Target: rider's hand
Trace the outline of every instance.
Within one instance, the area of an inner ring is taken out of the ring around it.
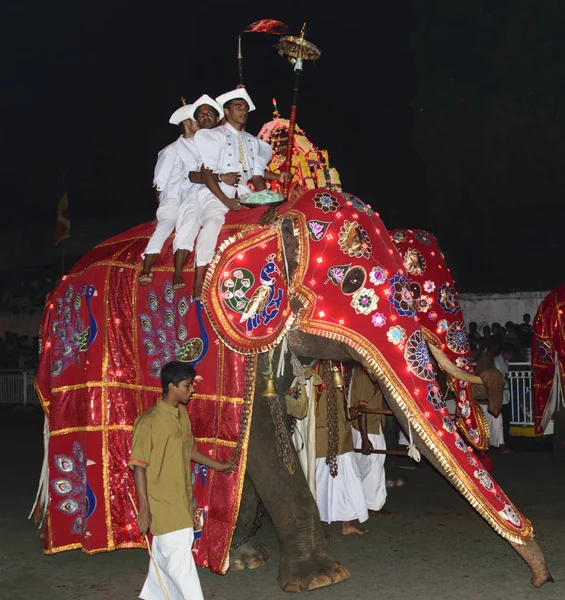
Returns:
[[[229,210],[237,211],[242,209],[243,208],[239,202],[236,198],[228,198],[224,203]]]

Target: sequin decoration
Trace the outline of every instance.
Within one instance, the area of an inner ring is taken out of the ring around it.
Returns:
[[[494,488],[493,483],[486,470],[480,469],[476,471],[475,470],[474,475],[486,489],[490,491]]]
[[[436,287],[434,282],[430,280],[426,280],[423,285],[425,293],[431,293],[435,290],[435,286]]]
[[[371,242],[369,237],[361,225],[355,221],[351,222],[346,219],[340,229],[338,242],[341,249],[346,255],[357,258],[364,258],[368,259],[371,255],[372,249]]]
[[[522,521],[514,509],[510,504],[506,504],[503,510],[503,514],[511,523],[517,527],[522,527]]]
[[[372,324],[376,327],[383,327],[386,323],[386,316],[382,313],[378,312],[373,315],[371,320]]]
[[[388,272],[384,268],[377,266],[378,267],[373,267],[369,275],[370,281],[376,286],[383,285],[386,281],[388,276]]]
[[[398,325],[392,327],[387,331],[387,335],[388,341],[392,343],[397,346],[401,345],[407,337],[405,329]]]
[[[471,365],[471,359],[467,356],[460,356],[462,357],[457,357],[455,360],[455,365],[458,367],[463,369]],[[461,385],[467,382],[462,382],[460,383],[461,387],[465,386]]]
[[[316,207],[326,213],[332,212],[336,212],[339,207],[339,203],[335,197],[327,192],[316,193],[313,199]]]
[[[469,340],[465,328],[463,321],[454,321],[448,328],[446,336],[446,342],[449,349],[453,352],[459,354],[466,354],[470,348]]]
[[[421,231],[414,231],[413,234],[416,239],[422,243],[426,245],[429,245],[431,240],[430,236],[427,232]]]
[[[405,347],[404,356],[409,370],[415,375],[421,379],[430,381],[435,379],[435,370],[429,354],[427,346],[421,331],[417,330],[409,337]]]
[[[396,231],[392,236],[392,240],[397,244],[405,242],[407,238],[406,233],[403,231]]]
[[[359,210],[370,216],[374,215],[374,212],[369,205],[366,204],[357,197],[352,194],[348,193],[342,193],[342,195],[346,200],[349,203]]]
[[[405,253],[403,259],[403,263],[408,273],[418,276],[422,275],[426,269],[427,263],[425,259],[421,253],[417,249],[409,248]]]
[[[437,300],[441,307],[447,312],[451,314],[456,314],[460,311],[460,307],[459,302],[456,296],[456,291],[453,285],[450,285],[446,283],[439,288],[438,293]]]
[[[378,303],[378,298],[376,295],[374,290],[369,288],[362,288],[353,295],[350,305],[355,309],[357,314],[363,314],[367,315],[376,310]]]
[[[441,391],[439,385],[434,381],[429,383],[427,389],[427,401],[432,404],[435,410],[439,410],[445,407],[445,405]]]
[[[389,280],[391,292],[389,296],[389,300],[400,316],[414,316],[416,312],[413,305],[413,297],[409,282],[402,274],[399,273]]]
[[[445,415],[442,419],[442,423],[443,429],[444,429],[450,433],[453,434],[455,430],[455,426],[451,418],[446,416]]]
[[[548,364],[552,364],[554,362],[552,348],[549,342],[538,340],[536,341],[537,347],[538,359],[540,363]]]
[[[414,301],[414,305],[417,311],[420,312],[427,313],[431,306],[433,301],[428,295],[423,295]]]

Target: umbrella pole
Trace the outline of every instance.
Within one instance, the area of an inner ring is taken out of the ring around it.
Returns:
[[[243,86],[243,68],[242,45],[242,37],[240,34],[238,37],[238,54],[237,58],[238,60],[239,80],[239,84]]]
[[[286,171],[290,173],[292,165],[292,159],[294,140],[296,118],[296,114],[298,94],[300,80],[300,76],[302,72],[302,59],[297,59],[295,67],[295,76],[293,90],[292,104],[290,110],[286,160],[285,167]],[[283,185],[283,195],[286,201],[288,199],[289,187],[289,183],[286,179]]]

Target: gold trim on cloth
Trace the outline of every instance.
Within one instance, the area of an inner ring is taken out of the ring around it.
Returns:
[[[78,426],[60,429],[58,430],[50,431],[50,437],[56,436],[79,432],[93,432],[100,431],[104,432],[111,431],[133,431],[133,425],[99,425],[95,426]]]
[[[195,438],[196,442],[208,443],[220,446],[235,448],[236,442],[231,441],[227,440],[223,440],[218,438]]]
[[[77,543],[46,549],[44,550],[44,554],[51,555],[71,550],[81,549],[84,554],[90,555],[94,555],[119,549],[123,549],[127,548],[132,549],[139,549],[147,547],[145,543],[127,542],[122,542],[124,543],[117,544],[111,547],[101,548],[94,550],[88,550],[83,547],[81,543]]]
[[[379,377],[379,383],[385,387],[428,448],[430,449],[452,483],[500,536],[519,545],[523,545],[534,538],[534,532],[531,522],[518,511],[524,525],[523,532],[519,533],[514,529],[493,509],[483,504],[471,490],[478,487],[460,467],[428,422],[416,419],[415,415],[420,414],[420,410],[409,393],[379,351],[364,337],[349,329],[311,320],[310,322],[301,321],[298,325],[302,331],[342,342],[351,347],[363,357]],[[374,352],[369,352],[366,348],[372,348]]]
[[[243,252],[248,248],[265,240],[280,237],[279,230],[271,227],[258,230],[256,234],[246,238],[245,233],[239,233],[225,240],[218,249],[206,273],[203,289],[203,294],[209,296],[211,307],[207,301],[204,305],[210,322],[215,333],[226,346],[235,352],[241,354],[259,354],[270,350],[278,346],[294,323],[296,316],[290,309],[289,295],[283,309],[281,305],[282,319],[286,318],[286,322],[277,336],[263,343],[256,339],[243,335],[236,330],[225,316],[216,292],[222,269],[218,266],[220,262],[231,260],[234,254]],[[288,295],[288,286],[286,291]]]

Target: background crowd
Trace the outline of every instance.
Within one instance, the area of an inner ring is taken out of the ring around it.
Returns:
[[[468,335],[472,354],[474,361],[477,361],[487,348],[489,340],[492,336],[496,336],[497,340],[500,340],[500,351],[503,344],[513,347],[514,352],[514,356],[513,360],[517,362],[529,362],[531,355],[530,351],[532,335],[531,315],[527,313],[523,315],[522,323],[518,324],[508,320],[503,326],[497,322],[493,322],[491,325],[485,324],[480,332],[476,322],[470,322],[468,328]]]

